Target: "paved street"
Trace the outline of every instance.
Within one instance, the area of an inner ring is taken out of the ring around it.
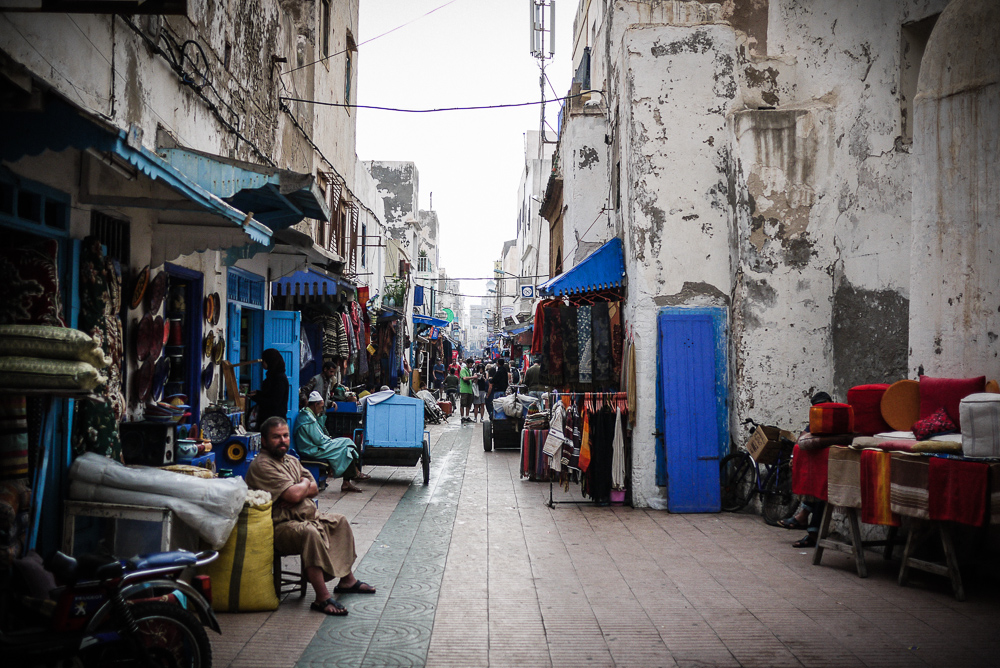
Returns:
[[[342,495],[336,483],[321,495],[321,508],[348,515],[354,527],[359,555],[358,576],[378,587],[379,594],[340,596],[351,613],[347,618],[327,618],[308,609],[312,595],[287,597],[275,613],[221,614],[223,636],[213,635],[216,666],[345,666],[637,666],[983,666],[1000,664],[1000,588],[986,582],[967,582],[968,601],[956,602],[944,578],[917,574],[906,589],[895,584],[896,567],[875,556],[869,557],[870,577],[859,580],[848,557],[828,551],[822,566],[811,566],[812,551],[790,548],[798,534],[764,525],[760,518],[749,514],[674,515],[661,511],[569,505],[547,508],[548,485],[519,480],[516,452],[483,452],[479,427],[462,427],[456,424],[432,428],[432,478],[427,488],[420,484],[419,468],[374,468],[364,494]]]

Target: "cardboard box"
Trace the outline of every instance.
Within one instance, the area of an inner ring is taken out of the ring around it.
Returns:
[[[776,460],[782,446],[782,439],[787,439],[786,447],[790,450],[797,437],[791,432],[768,426],[759,426],[748,441],[746,447],[750,455],[760,464],[773,464]]]

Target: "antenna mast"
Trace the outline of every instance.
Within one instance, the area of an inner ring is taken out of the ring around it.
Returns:
[[[555,0],[528,0],[530,11],[530,53],[538,61],[540,69],[540,76],[539,80],[541,97],[540,114],[540,129],[539,160],[543,155],[543,146],[547,143],[556,143],[555,140],[548,140],[546,136],[545,121],[545,70],[546,62],[554,57],[555,49]]]

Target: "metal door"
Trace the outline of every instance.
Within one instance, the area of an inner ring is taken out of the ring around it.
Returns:
[[[657,463],[665,468],[668,510],[672,512],[718,512],[720,508],[719,460],[728,442],[727,429],[727,406],[725,310],[720,308],[678,308],[661,311],[658,322],[659,390],[659,408],[664,453]]]
[[[300,322],[301,314],[297,311],[264,311],[264,349],[273,348],[279,351],[284,359],[290,389],[288,398],[287,417],[289,424],[293,424],[298,411],[298,399],[300,360]]]

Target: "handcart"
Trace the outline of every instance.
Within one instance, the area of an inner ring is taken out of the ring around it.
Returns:
[[[506,414],[503,410],[499,410],[494,407],[494,400],[505,396],[500,393],[494,393],[493,397],[487,400],[487,405],[490,415],[490,419],[483,422],[483,441],[484,451],[489,452],[495,448],[510,448],[519,449],[521,445],[521,436],[527,411],[527,405],[534,403],[535,399],[515,392],[514,396],[521,405],[521,411],[519,415],[513,417]]]
[[[355,430],[354,439],[359,444],[362,464],[367,465],[412,466],[421,461],[423,471],[423,483],[428,485],[430,460],[429,449],[429,432],[424,429],[424,403],[421,399],[394,395],[377,402],[365,401],[363,412],[363,428]]]

